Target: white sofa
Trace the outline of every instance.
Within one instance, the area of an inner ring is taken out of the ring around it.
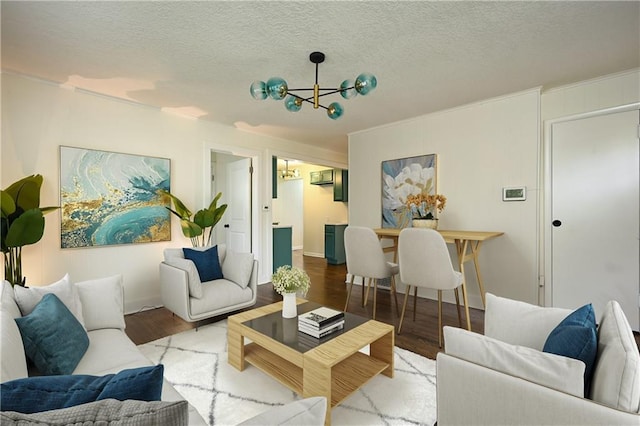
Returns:
[[[181,248],[168,248],[164,250],[164,261],[159,265],[161,298],[165,307],[187,322],[195,322],[255,305],[257,298],[257,285],[258,261],[253,259],[253,255],[249,253],[236,253],[228,250],[224,244],[217,244],[219,261],[224,278],[205,282],[201,282],[196,268],[193,262],[185,258]],[[205,250],[211,247],[195,248],[193,250]]]
[[[609,302],[599,324],[597,353],[589,398],[584,398],[583,377],[585,364],[580,361],[541,351],[548,335],[572,311],[558,308],[544,308],[487,294],[487,304],[485,314],[485,336],[445,326],[445,351],[437,355],[437,391],[438,425],[640,425],[640,355],[631,329],[619,305],[613,301]]]
[[[139,352],[136,346],[124,332],[125,324],[123,313],[123,289],[120,275],[74,284],[68,283],[68,276],[51,286],[67,288],[62,290],[68,294],[70,289],[77,292],[84,320],[84,324],[89,338],[89,346],[73,373],[100,376],[121,371],[125,369],[154,365]],[[3,281],[1,299],[1,363],[0,382],[28,377],[27,363],[20,332],[14,319],[22,316],[12,286],[7,281]],[[179,401],[185,399],[164,379],[161,400],[166,401]],[[191,405],[189,405],[189,425],[206,425],[205,421]],[[62,294],[56,294],[67,306],[68,302]]]

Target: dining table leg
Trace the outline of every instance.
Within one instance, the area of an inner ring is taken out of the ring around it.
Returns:
[[[469,309],[467,290],[467,285],[465,273],[464,271],[465,255],[468,245],[469,240],[464,240],[456,239],[455,243],[458,256],[458,262],[459,270],[463,277],[462,291],[463,295],[463,301],[465,309],[465,313],[467,325],[467,329],[471,332],[471,325]]]
[[[485,294],[484,287],[480,272],[478,258],[479,253],[481,245],[481,241],[471,242],[471,247],[474,265],[478,284],[483,305],[486,308]]]

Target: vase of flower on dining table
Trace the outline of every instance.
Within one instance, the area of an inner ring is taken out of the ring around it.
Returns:
[[[272,276],[272,282],[274,290],[283,296],[283,301],[282,316],[285,318],[293,318],[297,317],[297,303],[296,298],[297,294],[305,295],[310,286],[310,278],[306,272],[298,268],[287,265],[279,267]]]
[[[424,228],[437,229],[438,224],[437,213],[441,213],[446,204],[446,196],[439,194],[422,193],[408,195],[406,199],[406,207],[411,214],[412,220],[412,226],[418,228]]]
[[[437,219],[415,218],[413,219],[412,220],[412,226],[418,228],[427,228],[436,230],[438,225],[438,219]]]

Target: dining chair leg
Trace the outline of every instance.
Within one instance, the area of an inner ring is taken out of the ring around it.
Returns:
[[[374,319],[375,321],[376,316],[377,296],[377,285],[378,279],[372,279],[374,284],[373,303],[373,312],[372,319]]]
[[[363,305],[361,306],[366,306],[366,305],[368,301],[369,292],[371,287],[371,282],[372,278],[367,278],[367,283],[366,292],[363,301]],[[365,278],[363,276],[363,287]]]
[[[413,310],[413,320],[415,323],[416,318],[417,306],[417,297],[418,287],[416,286],[414,286],[414,298],[413,303],[414,301]]]
[[[365,298],[365,285],[366,280],[365,277],[362,277],[361,296],[361,303],[363,307],[364,307],[366,303]]]
[[[404,319],[406,307],[408,299],[410,293],[411,287],[412,286],[408,285],[405,290],[405,295],[403,304],[402,311],[398,328],[398,331],[397,333],[399,336]]]
[[[462,322],[461,311],[460,309],[459,294],[457,286],[454,290],[456,302],[457,312],[459,323],[459,327],[461,328],[463,327]]]
[[[354,275],[351,275],[350,285],[349,288],[346,300],[345,305],[344,311],[346,312],[348,307],[349,302],[351,293],[352,291],[354,280]]]
[[[397,297],[397,292],[395,280],[395,276],[393,274],[391,277],[391,290],[393,294],[395,300],[396,312],[397,316],[399,316],[399,307]]]
[[[443,331],[442,326],[442,290],[438,290],[438,323],[439,343],[439,347],[442,348]]]

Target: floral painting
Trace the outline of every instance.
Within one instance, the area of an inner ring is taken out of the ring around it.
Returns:
[[[170,223],[169,200],[161,195],[161,190],[170,191],[170,160],[168,159],[61,146],[60,150],[61,248],[73,248],[164,241],[171,240]]]
[[[412,215],[411,211],[406,205],[407,197],[420,194],[431,195],[436,194],[437,162],[437,154],[419,156],[385,161],[382,162],[382,228],[402,228],[411,226]]]

